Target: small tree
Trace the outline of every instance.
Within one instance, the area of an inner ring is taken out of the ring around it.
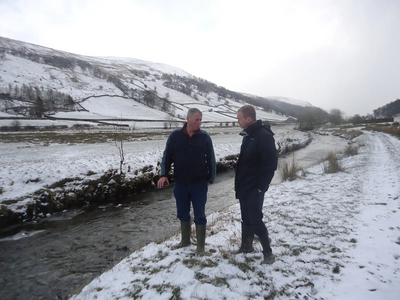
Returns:
[[[298,128],[301,130],[313,130],[315,126],[317,123],[317,118],[315,114],[311,111],[304,111],[298,116],[297,120],[298,124]]]
[[[153,92],[147,90],[147,91],[144,92],[143,100],[146,105],[150,107],[154,107],[156,98]]]
[[[330,115],[329,119],[331,123],[337,125],[342,123],[343,121],[343,112],[341,110],[337,109],[331,109],[330,114]]]
[[[13,120],[11,123],[11,128],[15,131],[19,131],[21,128],[21,122],[18,120]]]
[[[41,118],[43,114],[44,110],[44,108],[43,101],[40,96],[37,96],[36,104],[35,111],[36,109],[36,114],[38,118]]]
[[[168,122],[170,130],[171,129],[173,125],[174,123],[175,125],[175,120],[173,116],[171,115],[168,116]]]

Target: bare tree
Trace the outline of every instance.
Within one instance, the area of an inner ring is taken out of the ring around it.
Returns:
[[[170,130],[175,123],[175,120],[173,116],[171,115],[168,116],[168,122]]]
[[[43,102],[40,96],[37,96],[36,103],[36,114],[38,118],[41,118],[44,112],[44,107]]]
[[[143,99],[147,106],[152,107],[154,107],[155,103],[155,94],[154,96],[153,92],[149,91],[145,91],[144,93],[144,97]]]
[[[336,125],[343,123],[343,115],[344,115],[342,111],[338,109],[331,109],[330,113],[330,117],[329,118],[330,122]]]
[[[118,150],[118,152],[120,160],[120,166],[119,166],[121,176],[123,173],[123,166],[125,158],[124,157],[124,135],[122,123],[117,119],[115,124],[114,125],[114,143],[116,147]]]
[[[11,126],[14,131],[19,131],[21,128],[21,122],[18,120],[14,120],[11,122]]]

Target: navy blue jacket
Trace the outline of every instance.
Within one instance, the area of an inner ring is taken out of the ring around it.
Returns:
[[[170,135],[167,141],[161,164],[161,176],[167,176],[171,168],[171,164],[174,163],[174,172],[173,177],[176,182],[183,183],[197,183],[207,181],[211,183],[214,181],[216,172],[216,165],[214,151],[212,141],[210,137],[206,131],[199,129],[190,137],[187,133],[186,128],[187,124],[185,124],[182,129],[175,129]]]
[[[240,133],[243,137],[239,158],[236,166],[235,185],[236,198],[239,199],[245,198],[249,193],[255,189],[258,189],[263,192],[266,192],[277,168],[277,153],[273,133],[268,126],[263,126],[260,119],[257,122],[250,125]]]

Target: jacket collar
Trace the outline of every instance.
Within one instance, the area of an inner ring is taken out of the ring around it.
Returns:
[[[187,123],[185,123],[182,128],[181,131],[182,132],[188,135],[189,135],[187,131]],[[193,133],[193,135],[198,134],[202,133],[201,132],[201,130],[199,129],[197,130]]]
[[[262,126],[262,124],[261,120],[257,120],[256,122],[250,125],[245,129],[240,132],[239,134],[242,136],[248,136],[250,135],[256,130]]]

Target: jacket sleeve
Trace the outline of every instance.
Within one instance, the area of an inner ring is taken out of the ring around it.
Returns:
[[[161,170],[160,177],[167,177],[169,172],[171,168],[171,165],[173,161],[173,133],[175,132],[172,132],[169,136],[168,141],[167,139],[165,150],[164,150],[162,159],[161,164]]]
[[[209,177],[208,181],[211,183],[213,183],[215,179],[216,173],[216,163],[214,151],[212,141],[210,136],[208,136],[208,143],[207,147],[208,151],[207,156],[207,160],[209,172]]]
[[[277,168],[277,158],[278,158],[274,139],[272,135],[267,134],[260,137],[259,146],[259,154],[261,158],[260,173],[259,182],[258,180],[257,188],[262,191],[266,191],[274,175],[274,173]]]

